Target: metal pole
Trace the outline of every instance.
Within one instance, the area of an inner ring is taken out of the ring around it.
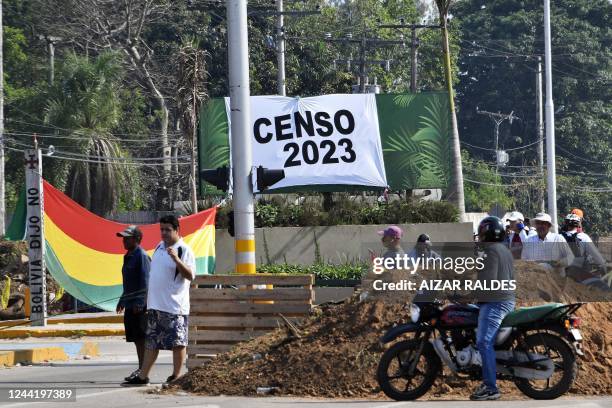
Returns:
[[[249,79],[248,40],[247,23],[247,0],[227,0],[227,7],[229,64],[229,89],[230,93],[232,160],[233,190],[233,200],[235,231],[235,273],[251,274],[255,272],[256,261],[255,252],[254,208],[251,179],[252,163],[251,117]]]
[[[48,79],[49,85],[52,85],[54,81],[54,44],[53,40],[49,39],[47,39],[47,43],[49,58],[49,66]]]
[[[0,237],[5,235],[6,231],[5,219],[6,215],[5,192],[5,167],[4,144],[4,89],[3,85],[4,81],[0,80]],[[0,0],[0,79],[3,78],[3,20],[2,2]]]
[[[554,119],[554,106],[552,92],[552,70],[551,47],[550,7],[550,0],[544,0],[544,25],[545,47],[545,69],[546,91],[545,113],[546,115],[546,140],[547,162],[547,180],[548,202],[548,212],[552,219],[553,226],[552,227],[555,232],[558,230],[557,219],[556,182],[555,148]]]
[[[543,103],[542,80],[542,70],[541,57],[538,57],[538,66],[536,79],[537,103],[537,135],[539,140],[538,147],[538,161],[540,172],[543,176],[544,172],[544,142]],[[540,203],[540,211],[545,213],[545,200],[544,195],[542,192]]]
[[[280,96],[286,96],[285,60],[285,44],[284,27],[283,4],[283,0],[276,0],[278,14],[277,15],[277,68],[277,91]]]
[[[366,93],[366,48],[367,44],[365,34],[360,44],[360,69],[359,67],[360,84],[359,93]]]
[[[417,93],[417,71],[418,49],[418,40],[416,36],[416,27],[413,27],[411,31],[412,32],[411,45],[411,86],[410,88],[412,93]]]
[[[31,314],[31,326],[45,326],[47,317],[46,288],[45,246],[44,223],[44,200],[42,176],[42,155],[40,149],[25,151],[25,171],[27,211],[26,224],[26,238],[28,246],[29,268],[29,279]]]

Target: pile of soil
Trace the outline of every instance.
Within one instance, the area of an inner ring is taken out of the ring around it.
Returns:
[[[239,344],[232,350],[213,359],[202,367],[192,369],[175,386],[192,392],[210,395],[256,395],[258,387],[276,387],[276,394],[334,398],[384,398],[375,379],[375,372],[382,350],[379,340],[384,331],[394,324],[406,320],[405,299],[370,296],[361,302],[359,293],[340,305],[325,305],[313,309],[313,315],[299,326],[301,337],[297,338],[288,331],[280,329],[246,343]],[[584,395],[597,395],[612,394],[612,335],[612,303],[589,303],[580,309],[578,314],[582,317],[585,357],[579,360],[580,367],[577,381],[569,393]],[[518,264],[517,269],[518,280],[532,285],[523,285],[525,292],[521,296],[545,293],[555,299],[583,294],[586,289],[562,278],[545,277],[546,271],[528,264]],[[438,380],[430,392],[423,397],[449,399],[467,396],[478,384],[452,378],[446,369],[444,381]],[[501,381],[500,388],[507,397],[518,398],[524,397],[511,382]],[[527,294],[529,286],[532,292]]]
[[[29,263],[27,246],[26,242],[0,241],[0,288],[3,288],[6,280],[6,276],[10,277],[11,281],[10,295],[7,308],[0,311],[0,320],[11,320],[25,318],[24,302],[25,304],[25,293],[29,280]],[[50,298],[54,298],[60,287],[47,271],[46,277],[47,293]],[[64,308],[62,302],[48,302],[48,313],[61,312]]]

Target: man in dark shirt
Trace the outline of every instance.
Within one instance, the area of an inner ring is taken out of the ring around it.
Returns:
[[[496,356],[494,348],[495,342],[499,328],[505,316],[514,309],[515,301],[514,291],[508,290],[488,291],[484,290],[475,292],[480,308],[476,338],[477,346],[482,362],[482,370],[483,384],[471,395],[470,400],[495,400],[500,398],[500,393],[496,384]],[[488,217],[481,221],[478,230],[479,242],[483,243],[485,256],[484,267],[478,273],[478,281],[486,287],[491,287],[491,281],[514,281],[513,256],[507,246],[503,244],[506,237],[504,225],[498,217]]]
[[[124,256],[122,271],[123,281],[123,292],[116,309],[117,313],[124,313],[124,321],[126,341],[135,343],[138,358],[139,366],[131,375],[125,378],[126,381],[138,375],[142,367],[145,345],[145,333],[147,325],[146,310],[147,287],[149,279],[150,263],[150,258],[140,245],[142,238],[142,231],[137,227],[133,225],[116,234],[123,239],[123,245],[127,252]]]

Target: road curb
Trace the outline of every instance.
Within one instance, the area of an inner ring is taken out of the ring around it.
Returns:
[[[67,343],[57,343],[57,345],[50,345],[36,348],[34,343],[30,348],[15,348],[11,349],[11,344],[4,350],[0,349],[0,366],[4,366],[8,367],[13,366],[19,363],[26,364],[35,364],[50,361],[67,361],[71,358],[82,356],[97,357],[100,353],[98,343],[94,342],[84,341],[76,353],[65,347]]]
[[[19,364],[34,364],[49,361],[68,361],[68,356],[62,347],[42,347],[40,348],[14,350],[4,350],[0,351],[0,364],[9,367]]]
[[[34,337],[38,338],[53,337],[75,337],[73,336],[84,337],[111,336],[121,336],[125,335],[125,330],[122,328],[90,328],[92,329],[84,328],[80,329],[50,328],[20,327],[22,328],[16,328],[0,330],[0,339],[10,339]]]

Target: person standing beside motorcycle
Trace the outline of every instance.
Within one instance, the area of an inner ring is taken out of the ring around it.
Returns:
[[[501,324],[506,315],[514,309],[515,303],[515,295],[513,290],[500,290],[493,292],[483,290],[475,293],[480,307],[476,337],[477,347],[482,360],[482,374],[483,382],[469,398],[473,401],[498,400],[501,395],[496,383],[496,356],[494,348],[496,338]],[[490,282],[497,281],[510,281],[514,279],[513,257],[511,251],[504,243],[506,236],[504,225],[499,218],[491,216],[481,220],[478,229],[479,240],[484,250],[484,266],[478,273],[478,280],[486,287],[491,287]]]

